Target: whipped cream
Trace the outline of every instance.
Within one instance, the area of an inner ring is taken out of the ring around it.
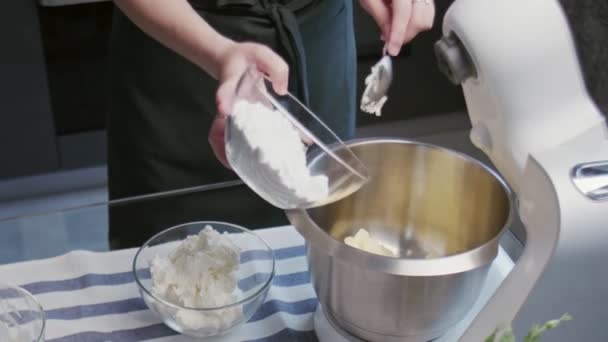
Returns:
[[[190,308],[214,308],[232,304],[238,301],[237,272],[240,262],[240,249],[230,239],[226,234],[220,234],[210,226],[206,226],[198,235],[189,236],[183,241],[167,256],[156,255],[151,264],[152,290],[155,295],[174,304]],[[242,318],[242,309],[240,305],[222,309],[209,311],[201,311],[182,309],[178,310],[159,304],[155,308],[165,315],[169,314],[182,328],[196,331],[200,334],[213,335],[221,332],[231,327]]]
[[[364,112],[378,116],[382,116],[382,109],[388,98],[386,95],[382,96],[380,99],[374,100],[370,99],[370,94],[377,93],[380,81],[380,74],[382,66],[379,63],[371,67],[371,73],[366,77],[364,82],[366,87],[363,93],[361,101],[360,109]]]
[[[312,175],[307,165],[306,154],[306,146],[303,142],[300,132],[281,112],[270,108],[258,102],[254,103],[243,100],[238,100],[233,107],[233,113],[230,117],[231,122],[227,134],[226,152],[230,164],[244,181],[263,198],[271,199],[271,203],[283,208],[290,208],[297,207],[322,200],[328,197],[329,193],[328,178],[323,175]]]

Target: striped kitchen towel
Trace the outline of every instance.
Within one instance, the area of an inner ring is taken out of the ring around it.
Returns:
[[[177,334],[166,326],[150,312],[139,296],[137,286],[131,273],[132,261],[137,249],[131,249],[104,253],[76,251],[54,258],[0,266],[0,280],[23,287],[33,293],[41,303],[47,313],[46,342],[130,342],[134,341],[177,342],[194,340]],[[277,258],[276,275],[266,301],[248,322],[229,335],[209,341],[317,341],[313,328],[312,316],[318,304],[308,273],[303,240],[293,227],[281,227],[255,231],[271,245]]]

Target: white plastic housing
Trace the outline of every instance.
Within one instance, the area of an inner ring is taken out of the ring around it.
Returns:
[[[443,30],[445,36],[455,34],[464,46],[474,65],[476,77],[467,79],[462,85],[472,126],[471,141],[486,153],[511,186],[519,201],[518,211],[526,228],[527,238],[523,253],[512,271],[459,340],[465,342],[482,341],[496,329],[509,325],[520,311],[525,318],[520,327],[558,317],[565,312],[571,312],[576,319],[559,328],[564,340],[608,340],[608,331],[601,322],[608,317],[608,306],[602,304],[608,297],[608,275],[604,266],[598,267],[596,260],[608,260],[608,200],[594,200],[577,189],[571,177],[576,164],[592,162],[608,163],[608,135],[604,118],[592,101],[586,89],[568,22],[557,0],[456,0],[445,15]]]

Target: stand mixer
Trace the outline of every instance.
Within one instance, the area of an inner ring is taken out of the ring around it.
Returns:
[[[457,0],[449,9],[444,19],[443,38],[435,45],[440,67],[453,82],[462,86],[472,126],[470,138],[492,161],[518,197],[517,211],[526,229],[527,237],[523,253],[511,272],[462,336],[460,341],[481,341],[499,326],[509,325],[516,318],[514,329],[525,332],[530,325],[569,312],[575,320],[560,328],[559,336],[565,341],[578,340],[608,341],[608,331],[604,326],[608,313],[608,307],[596,305],[598,300],[608,299],[608,274],[603,263],[608,257],[608,135],[605,119],[588,94],[567,20],[558,1],[532,0]]]
[[[489,298],[471,311],[465,327],[452,329],[450,335],[439,340],[471,342],[483,341],[496,330],[513,324],[516,333],[526,332],[531,324],[546,321],[568,311],[575,319],[560,327],[552,341],[608,341],[608,330],[604,327],[608,314],[608,273],[603,262],[608,259],[608,132],[606,120],[589,96],[582,75],[574,43],[566,17],[557,0],[455,0],[443,20],[443,38],[435,44],[439,66],[452,82],[462,86],[472,127],[470,138],[491,160],[504,177],[516,196],[516,209],[526,229],[526,241],[522,255],[512,267],[490,291]],[[359,340],[342,332],[330,335],[332,328],[319,310],[315,317],[315,326],[322,341],[355,341]]]

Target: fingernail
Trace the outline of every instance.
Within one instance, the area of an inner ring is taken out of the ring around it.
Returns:
[[[397,44],[390,44],[388,50],[390,55],[395,56],[397,56],[399,54],[400,50],[401,47]]]
[[[288,90],[286,85],[281,85],[278,90],[279,95],[286,95]]]

